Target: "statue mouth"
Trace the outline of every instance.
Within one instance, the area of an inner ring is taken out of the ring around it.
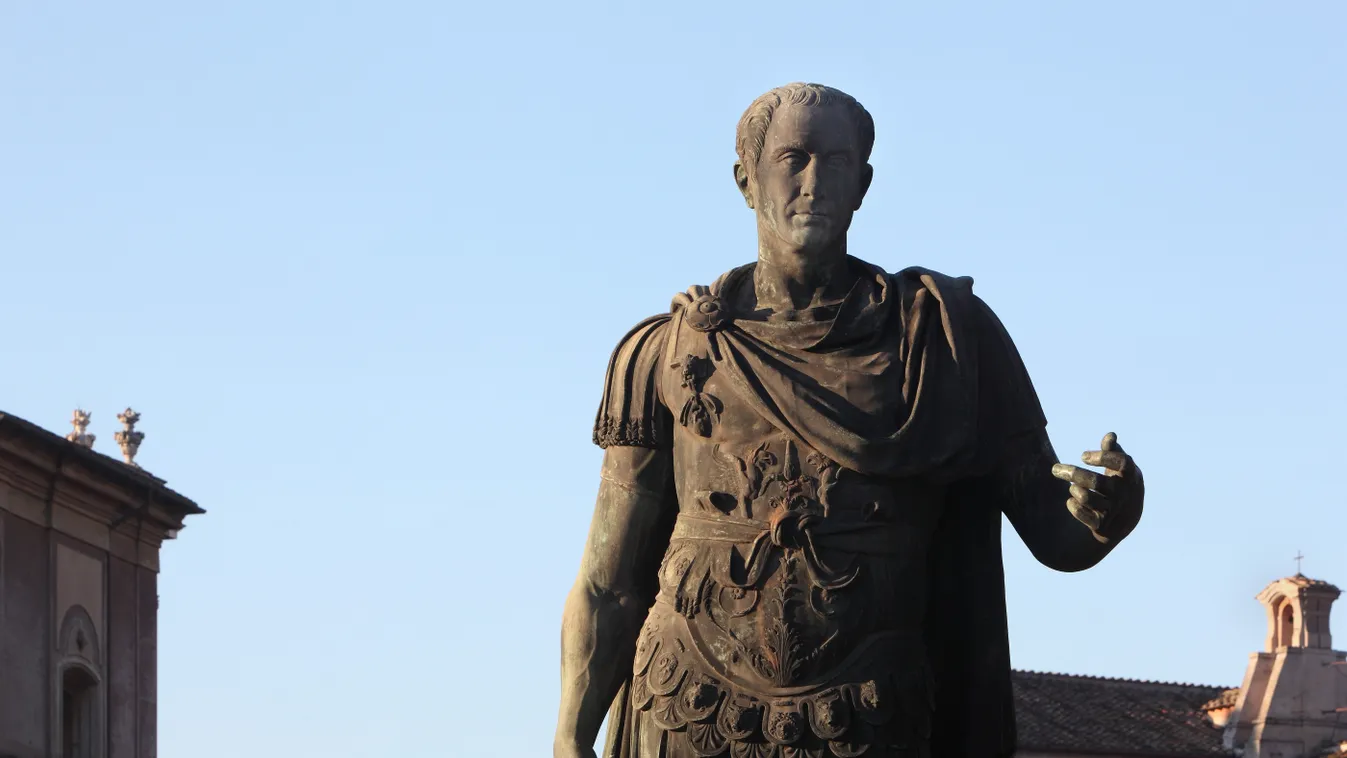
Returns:
[[[830,227],[834,219],[830,214],[819,212],[806,212],[793,214],[791,221],[798,228],[813,228]]]

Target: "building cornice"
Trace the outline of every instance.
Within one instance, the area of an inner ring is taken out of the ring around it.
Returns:
[[[159,546],[184,526],[185,517],[206,512],[194,502],[166,486],[164,481],[142,470],[82,446],[17,417],[0,412],[0,481],[7,486],[8,495],[0,496],[0,509],[156,571]]]

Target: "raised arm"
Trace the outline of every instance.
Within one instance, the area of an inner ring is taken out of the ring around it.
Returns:
[[[554,758],[594,758],[593,746],[606,712],[631,668],[635,643],[657,588],[658,569],[668,543],[677,509],[672,477],[672,460],[669,451],[616,445],[605,450],[598,498],[578,577],[564,607],[562,630],[562,683],[560,711],[554,745]]]
[[[989,473],[960,485],[974,489],[979,498],[998,503],[1036,559],[1050,568],[1071,573],[1095,566],[1134,529],[1141,516],[1145,487],[1139,467],[1119,446],[1115,434],[1106,435],[1099,450],[1083,453],[1083,463],[1104,468],[1103,473],[1060,463],[1046,432],[1046,419],[1022,359],[1004,326],[985,303],[973,296],[965,311],[977,343],[976,358],[978,381],[977,427],[983,460],[991,464]]]
[[[1141,516],[1144,497],[1144,481],[1139,468],[1122,449],[1112,433],[1104,438],[1100,450],[1083,453],[1082,462],[1106,469],[1103,473],[1060,463],[1044,430],[1040,429],[1014,440],[994,478],[1006,516],[1036,559],[1048,567],[1065,572],[1081,571],[1097,564],[1134,529]]]

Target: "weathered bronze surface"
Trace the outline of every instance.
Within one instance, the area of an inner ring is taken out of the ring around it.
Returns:
[[[794,83],[754,100],[738,125],[735,181],[758,221],[758,260],[675,297],[670,312],[642,321],[619,342],[610,363],[593,438],[605,451],[598,500],[577,583],[567,600],[562,632],[562,692],[555,758],[588,758],[605,714],[610,713],[607,758],[926,756],[980,758],[1012,755],[1015,740],[999,531],[1003,512],[1039,561],[1063,572],[1092,567],[1133,530],[1142,513],[1142,474],[1111,433],[1082,460],[1104,472],[1060,464],[1050,444],[1038,399],[1013,343],[991,310],[971,292],[972,281],[913,267],[893,275],[848,255],[846,233],[872,179],[873,119],[853,97],[820,85]]]

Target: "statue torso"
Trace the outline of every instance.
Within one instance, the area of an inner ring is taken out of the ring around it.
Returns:
[[[673,416],[673,456],[679,515],[660,573],[658,598],[638,640],[631,705],[646,712],[661,728],[686,734],[698,755],[718,755],[720,747],[735,747],[737,756],[789,746],[823,755],[859,755],[871,744],[914,745],[924,738],[930,714],[930,691],[921,636],[925,600],[927,550],[944,494],[938,486],[919,479],[886,480],[845,469],[776,427],[738,397],[730,379],[716,372],[703,340],[689,339],[689,326],[675,318],[658,377],[661,397]]]

